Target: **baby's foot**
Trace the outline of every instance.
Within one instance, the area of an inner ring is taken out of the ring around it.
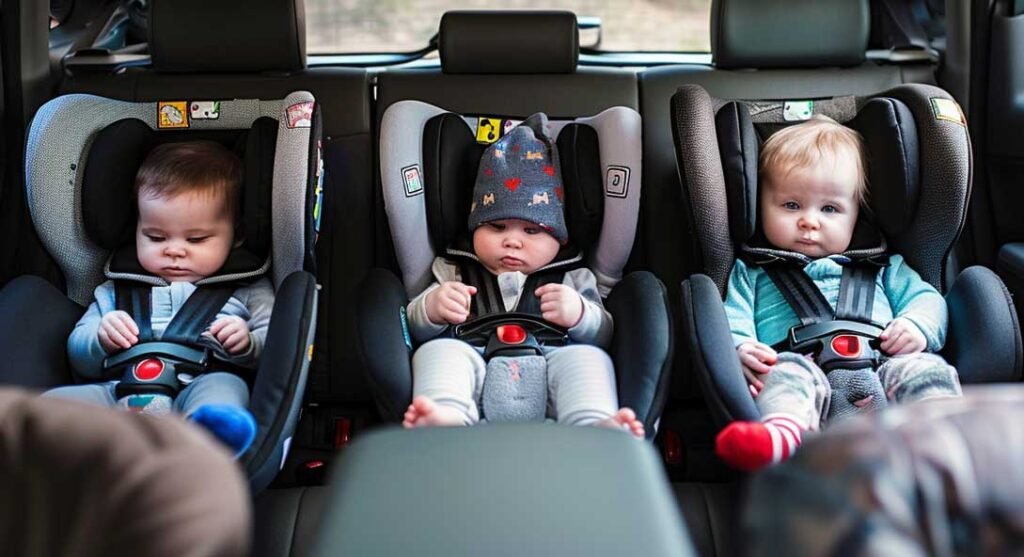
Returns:
[[[250,411],[244,408],[228,404],[205,404],[190,415],[189,419],[208,430],[234,452],[235,459],[241,457],[254,441],[257,431],[257,425],[253,416]]]
[[[635,437],[642,439],[644,438],[644,430],[643,423],[638,420],[634,412],[628,408],[622,408],[610,417],[593,424],[599,427],[604,427],[627,431]]]
[[[423,396],[416,396],[404,414],[403,427],[408,428],[435,426],[458,426],[465,425],[463,418],[457,410],[436,403],[427,397]]]

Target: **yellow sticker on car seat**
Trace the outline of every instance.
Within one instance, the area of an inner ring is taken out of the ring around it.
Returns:
[[[189,128],[189,123],[187,114],[188,108],[188,101],[160,101],[158,104],[158,128]]]
[[[502,130],[502,123],[501,119],[493,118],[480,117],[477,122],[476,135],[476,141],[479,143],[490,144],[495,142],[501,136]]]
[[[964,116],[960,107],[954,100],[946,98],[932,97],[930,102],[936,119],[950,121],[958,124],[962,126],[966,124]]]

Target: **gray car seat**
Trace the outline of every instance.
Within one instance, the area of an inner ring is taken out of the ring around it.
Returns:
[[[251,383],[250,407],[259,426],[256,441],[241,460],[256,492],[266,486],[278,472],[292,440],[304,391],[316,319],[316,287],[314,277],[304,270],[312,259],[317,224],[313,215],[319,204],[318,129],[312,94],[299,91],[279,100],[238,99],[216,103],[195,102],[133,103],[80,94],[60,96],[38,110],[30,131],[26,156],[26,185],[31,216],[42,241],[62,271],[66,284],[66,295],[37,277],[25,276],[11,281],[0,293],[0,306],[10,311],[4,315],[36,314],[26,322],[5,324],[0,341],[10,362],[0,382],[45,387],[70,382],[64,347],[71,329],[92,297],[93,289],[106,278],[145,283],[151,280],[139,266],[134,251],[134,208],[131,201],[134,175],[146,154],[157,144],[194,139],[213,139],[237,150],[244,163],[242,222],[246,240],[234,249],[216,277],[218,281],[244,281],[266,274],[271,278],[276,292],[275,306],[260,366]],[[38,346],[58,348],[51,353],[40,355]]]

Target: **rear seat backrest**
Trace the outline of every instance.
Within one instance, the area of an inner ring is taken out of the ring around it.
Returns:
[[[401,100],[420,100],[460,114],[492,115],[524,118],[535,112],[544,112],[554,119],[596,114],[615,105],[638,109],[637,85],[634,72],[614,69],[578,69],[578,35],[575,15],[570,12],[447,12],[442,19],[440,29],[441,69],[390,70],[379,73],[376,117],[378,121],[390,105]]]
[[[220,100],[238,98],[276,99],[296,90],[311,91],[319,105],[322,118],[322,156],[325,168],[323,213],[317,250],[317,277],[321,286],[318,337],[307,390],[311,400],[371,400],[362,375],[355,370],[352,298],[353,289],[373,263],[372,236],[373,232],[372,159],[370,111],[371,89],[367,72],[358,68],[306,68],[304,8],[302,0],[286,0],[278,2],[235,0],[166,0],[151,2],[150,33],[151,66],[127,69],[115,74],[76,66],[60,87],[62,93],[88,93],[130,101],[191,100]]]

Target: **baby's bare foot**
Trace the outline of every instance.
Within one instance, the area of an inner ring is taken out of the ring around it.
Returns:
[[[598,427],[604,427],[626,431],[638,438],[644,439],[644,428],[642,422],[637,419],[635,414],[630,408],[622,408],[608,418],[595,423]]]
[[[408,428],[435,426],[457,426],[464,425],[463,419],[457,410],[437,404],[432,400],[424,396],[416,396],[404,414],[403,427]]]

